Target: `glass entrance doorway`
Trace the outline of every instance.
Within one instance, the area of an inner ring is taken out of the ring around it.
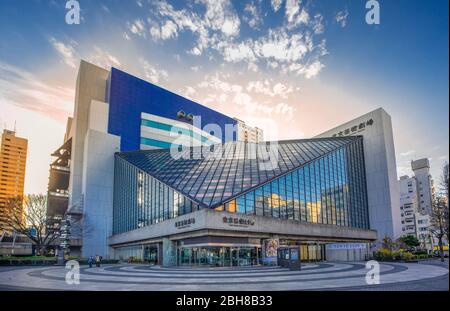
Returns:
[[[183,247],[178,250],[178,265],[203,266],[223,267],[242,266],[249,266],[261,264],[261,249],[257,247],[232,247],[210,246],[205,247]]]
[[[151,264],[157,265],[158,263],[158,249],[157,245],[144,245],[143,250],[143,260]]]

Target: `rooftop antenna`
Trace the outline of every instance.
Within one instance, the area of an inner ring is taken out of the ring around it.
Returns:
[[[15,119],[14,124],[14,133],[16,133],[16,125],[17,121]]]

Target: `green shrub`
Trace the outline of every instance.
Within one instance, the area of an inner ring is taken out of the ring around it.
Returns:
[[[418,250],[413,253],[415,255],[428,255],[428,252],[425,250]]]
[[[386,248],[381,248],[376,252],[374,254],[375,259],[382,260],[392,260],[392,251]]]
[[[406,261],[410,261],[414,259],[416,257],[410,252],[403,252],[402,255],[402,259]]]
[[[4,265],[2,266],[9,265],[51,265],[56,264],[57,260],[55,257],[32,256],[31,256],[27,257],[8,257],[0,258],[0,265]]]
[[[392,252],[392,259],[395,260],[401,260],[402,258],[402,256],[404,252],[401,248],[400,250],[396,250]]]

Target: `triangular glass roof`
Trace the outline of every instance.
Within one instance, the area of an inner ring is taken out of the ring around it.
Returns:
[[[121,158],[202,206],[213,208],[242,194],[303,166],[343,146],[361,138],[361,136],[349,136],[347,137],[323,138],[259,143],[231,142],[212,146],[216,151],[214,156],[211,152],[211,146],[186,148],[180,152],[176,149],[164,149],[118,153],[117,156]]]

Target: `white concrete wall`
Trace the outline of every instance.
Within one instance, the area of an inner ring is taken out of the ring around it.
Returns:
[[[89,121],[88,128],[92,130],[98,131],[104,133],[108,133],[109,106],[109,104],[95,100],[92,100],[90,107],[90,112],[88,118]]]
[[[110,251],[107,242],[108,237],[112,234],[113,198],[114,174],[114,153],[120,151],[120,137],[89,129],[86,135],[84,147],[82,190],[84,201],[82,256],[87,257],[91,255],[100,255],[107,259],[110,255]]]
[[[112,230],[114,173],[114,153],[120,151],[120,137],[112,135],[107,133],[108,126],[109,106],[107,103],[93,100],[90,106],[88,118],[88,128],[84,142],[84,148],[82,178],[82,186],[83,208],[84,212],[83,219],[83,231],[82,256],[87,257],[97,255],[107,258],[111,256],[109,248],[107,244],[107,238],[112,234]]]
[[[363,261],[367,259],[365,258],[368,258],[370,251],[368,245],[366,248],[352,249],[330,249],[327,244],[325,249],[326,253],[326,260],[329,261],[335,261],[333,262],[340,261],[344,262],[351,261]]]
[[[71,167],[69,186],[69,209],[74,205],[79,205],[82,201],[82,184],[83,170],[84,144],[89,125],[88,122],[91,104],[92,100],[96,100],[106,102],[106,88],[109,75],[109,71],[83,61],[81,61],[77,79],[75,101],[74,119],[71,130],[72,140]]]
[[[220,212],[209,209],[201,209],[201,210],[171,219],[159,223],[109,237],[109,245],[114,245],[127,243],[131,243],[148,239],[167,237],[173,237],[178,234],[197,232],[200,230],[209,230],[219,232],[227,235],[237,233],[242,233],[249,236],[252,234],[265,235],[279,235],[281,238],[285,236],[293,237],[295,236],[314,241],[322,241],[324,242],[329,240],[338,242],[353,241],[359,242],[364,241],[374,241],[377,235],[375,231],[341,226],[301,222],[293,220],[281,219],[263,216],[237,214],[225,212]],[[223,222],[224,217],[242,218],[253,222],[253,225],[245,226],[238,226]],[[195,219],[195,223],[185,227],[176,227],[175,223],[188,219]]]
[[[371,112],[337,127],[319,135],[316,137],[330,137],[360,124],[373,119],[373,125],[366,125],[364,129],[358,130],[347,134],[343,133],[343,136],[354,135],[362,135],[364,138],[364,150],[367,182],[369,213],[369,218],[371,229],[377,230],[379,242],[386,236],[393,238],[401,237],[400,201],[394,142],[391,120],[390,116],[381,108]]]

